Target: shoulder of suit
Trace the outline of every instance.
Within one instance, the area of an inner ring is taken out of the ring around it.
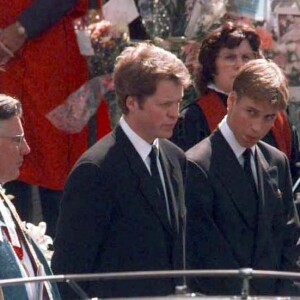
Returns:
[[[195,145],[191,148],[185,153],[188,160],[192,161],[200,165],[205,169],[209,162],[211,157],[212,152],[211,141],[210,137],[207,137]]]
[[[267,160],[269,161],[272,159],[283,160],[287,159],[286,154],[281,151],[275,147],[263,141],[259,141],[257,145],[260,150]]]
[[[175,154],[180,156],[185,157],[184,151],[179,147],[175,144],[169,140],[167,139],[159,139],[159,143],[162,150],[165,151],[169,152],[171,154]]]
[[[78,160],[75,165],[76,166],[86,163],[90,163],[92,164],[99,165],[105,160],[113,158],[115,152],[121,149],[121,147],[114,147],[114,145],[116,145],[115,137],[113,133],[111,132],[102,138],[98,141],[92,146],[84,152]]]
[[[281,157],[284,156],[285,156],[285,154],[277,148],[263,141],[259,141],[257,145],[261,151],[262,150],[264,152],[268,152]]]

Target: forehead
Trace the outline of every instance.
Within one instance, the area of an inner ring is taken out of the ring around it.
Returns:
[[[14,135],[23,133],[23,129],[21,121],[21,118],[18,116],[14,116],[14,117],[4,120],[0,120],[0,134],[7,133],[5,134],[10,133],[14,134]]]
[[[160,80],[157,84],[156,90],[153,96],[169,98],[177,97],[179,93],[180,95],[182,94],[184,89],[182,85],[173,80],[167,80],[163,79],[165,80]]]
[[[277,106],[273,104],[269,101],[264,99],[254,99],[247,96],[242,96],[237,100],[237,104],[245,108],[249,108],[253,109],[262,114],[266,114],[267,115],[271,114],[275,114],[279,112],[280,110]]]
[[[248,41],[249,40],[243,40],[239,45],[233,48],[230,48],[224,47],[220,49],[220,53],[237,53],[241,52],[252,53],[253,51]]]

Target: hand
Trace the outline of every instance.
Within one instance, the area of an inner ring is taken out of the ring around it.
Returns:
[[[6,64],[23,45],[27,38],[26,32],[25,34],[21,34],[18,32],[18,28],[17,23],[13,23],[0,31],[0,66]]]

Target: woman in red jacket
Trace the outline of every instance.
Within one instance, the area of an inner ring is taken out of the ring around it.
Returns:
[[[83,15],[87,9],[86,5],[87,1],[79,0],[46,0],[14,0],[10,1],[0,0],[0,64],[5,68],[5,72],[0,72],[0,92],[14,96],[21,100],[24,112],[24,125],[27,139],[32,151],[26,158],[21,170],[20,181],[13,184],[13,188],[7,186],[8,191],[16,194],[16,205],[22,218],[30,220],[30,208],[28,207],[31,197],[28,184],[40,186],[40,196],[44,218],[49,227],[48,234],[54,236],[59,201],[66,177],[75,161],[87,147],[87,132],[86,128],[77,134],[68,134],[55,128],[45,116],[49,112],[64,101],[70,94],[81,86],[88,78],[88,72],[85,58],[80,55],[75,36],[72,23],[74,19]],[[110,131],[109,119],[106,105],[103,101],[99,111],[101,125],[99,137]]]

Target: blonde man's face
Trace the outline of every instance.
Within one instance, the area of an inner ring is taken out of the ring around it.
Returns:
[[[242,96],[239,100],[236,95],[233,91],[228,98],[228,113],[227,122],[235,137],[241,146],[248,148],[253,146],[260,140],[269,132],[273,125],[275,121],[277,115],[280,110],[272,105],[268,102],[263,100],[261,101],[256,101],[246,96]]]

